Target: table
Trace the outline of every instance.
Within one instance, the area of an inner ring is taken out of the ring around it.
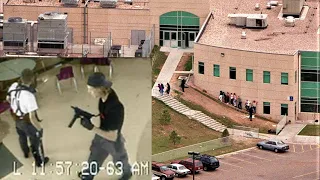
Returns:
[[[21,73],[24,69],[28,68],[32,70],[35,68],[36,64],[35,60],[23,58],[18,58],[20,59],[13,59],[5,61],[0,63],[0,81],[6,81],[15,79],[20,77]]]

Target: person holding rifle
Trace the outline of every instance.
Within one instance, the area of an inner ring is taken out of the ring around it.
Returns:
[[[99,100],[98,104],[100,116],[101,117],[89,119],[81,116],[81,125],[88,130],[93,131],[95,135],[90,148],[91,152],[88,159],[88,163],[90,164],[94,162],[93,164],[97,164],[98,168],[98,172],[102,165],[109,154],[113,157],[113,162],[117,169],[122,175],[119,180],[128,180],[132,177],[131,167],[128,161],[128,155],[124,143],[125,141],[121,132],[124,120],[124,106],[120,101],[116,93],[112,88],[112,83],[105,78],[104,74],[100,72],[96,72],[89,76],[87,83],[88,92],[92,97],[100,99]],[[83,180],[91,180],[94,178],[94,174],[90,174],[90,169],[86,169],[81,173],[79,173],[79,177]],[[93,121],[97,121],[97,123],[93,123]],[[99,124],[96,126],[93,124]]]

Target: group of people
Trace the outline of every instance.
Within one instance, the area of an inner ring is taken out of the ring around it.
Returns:
[[[230,93],[228,92],[226,93],[222,91],[220,91],[219,98],[220,101],[231,105],[240,109],[242,109],[242,100],[239,95],[238,97],[236,94],[237,93]],[[249,114],[249,118],[251,122],[252,120],[253,113],[254,114],[256,114],[257,101],[254,100],[252,103],[248,100],[246,100],[245,105],[246,110]]]
[[[168,94],[170,94],[170,88],[171,88],[169,83],[166,84],[166,90],[165,87],[162,83],[158,83],[158,86],[160,94],[163,95],[164,91],[165,92]]]
[[[122,170],[122,177],[118,180],[129,180],[132,175],[131,170],[131,166],[128,160],[128,155],[124,143],[125,141],[121,131],[124,119],[124,108],[112,86],[112,82],[107,80],[103,73],[98,72],[89,76],[87,83],[88,93],[94,98],[98,98],[99,110],[99,114],[96,118],[88,119],[82,116],[80,123],[84,128],[94,133],[95,135],[90,148],[91,152],[88,159],[89,164],[95,163],[97,167],[100,167],[109,155],[113,156],[113,161],[122,163],[121,167],[116,166],[117,170]],[[20,81],[12,84],[9,89],[6,100],[10,103],[11,108],[10,111],[16,125],[16,130],[19,137],[19,143],[22,151],[25,158],[28,158],[31,153],[35,161],[35,165],[38,167],[45,166],[49,161],[49,157],[45,156],[43,145],[42,143],[43,129],[37,115],[37,111],[39,108],[35,97],[36,91],[32,86],[34,79],[33,71],[29,69],[24,69],[21,74]],[[84,171],[78,174],[79,178],[83,180],[93,180],[96,173],[89,173],[91,172],[90,168],[82,170]],[[99,126],[94,125],[92,121],[98,121]],[[32,147],[28,147],[28,138]]]

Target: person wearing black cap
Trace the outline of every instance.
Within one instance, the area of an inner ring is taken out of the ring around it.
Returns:
[[[124,145],[125,141],[121,133],[121,131],[124,119],[124,105],[120,102],[116,92],[112,88],[112,83],[105,78],[104,74],[100,72],[96,72],[89,76],[87,84],[89,94],[90,94],[95,98],[99,98],[99,102],[100,124],[97,128],[89,119],[81,118],[81,125],[87,129],[92,131],[96,134],[92,142],[90,149],[91,152],[88,161],[89,165],[93,162],[97,164],[98,171],[109,154],[113,157],[113,163],[122,174],[121,178],[118,180],[128,180],[132,175],[131,171],[131,167],[128,161],[128,155]],[[89,172],[95,172],[89,169],[85,169],[83,173],[79,173],[79,177],[83,180],[92,180],[95,176]]]
[[[39,167],[45,165],[49,160],[49,158],[44,156],[44,152],[42,142],[42,138],[43,130],[41,126],[37,117],[36,111],[38,108],[37,102],[35,96],[35,89],[30,86],[34,80],[34,76],[33,72],[29,69],[24,69],[21,74],[20,83],[16,82],[11,85],[8,91],[7,100],[10,104],[11,108],[11,116],[15,119],[16,125],[16,130],[19,136],[19,142],[25,158],[28,158],[30,150],[28,146],[28,142],[27,139],[29,138],[31,145],[31,149],[33,156],[35,160],[35,165]]]

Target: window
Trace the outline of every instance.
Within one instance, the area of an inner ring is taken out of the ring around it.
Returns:
[[[318,70],[308,70],[302,69],[301,72],[301,81],[305,81],[318,82],[318,79],[320,79],[320,70],[316,71]]]
[[[270,71],[263,71],[263,83],[270,83]]]
[[[270,102],[263,102],[263,113],[266,114],[270,114]]]
[[[252,83],[253,79],[253,70],[251,69],[246,69],[246,81],[251,81]]]
[[[204,62],[198,62],[198,73],[200,74],[204,74]]]
[[[230,74],[230,79],[236,79],[236,67],[229,67],[229,72],[230,70],[229,76]]]
[[[288,85],[288,73],[281,73],[281,84],[284,85]]]
[[[214,71],[213,75],[216,77],[220,77],[220,65],[218,65],[214,64]]]
[[[281,115],[288,115],[288,104],[281,104]]]

